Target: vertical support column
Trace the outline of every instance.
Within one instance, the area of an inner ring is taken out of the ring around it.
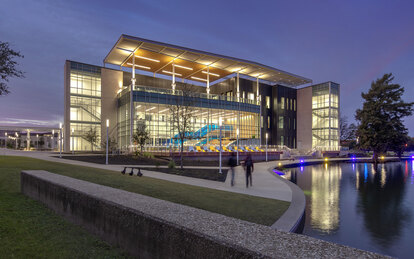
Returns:
[[[136,77],[135,76],[135,51],[133,54],[132,62],[133,60],[132,73],[131,83],[130,96],[130,137],[129,142],[130,152],[132,152],[133,144],[133,135],[134,117],[134,113],[133,96],[133,92],[135,88]]]
[[[175,65],[173,60],[172,65],[172,85],[173,95],[175,92],[176,85],[175,80]]]
[[[30,130],[27,130],[27,138],[26,136],[27,147],[26,148],[28,152],[30,149]]]
[[[241,98],[240,97],[239,81],[239,72],[237,72],[236,79],[236,85],[237,95],[237,99]],[[239,99],[238,101],[240,101]]]
[[[209,79],[209,65],[207,68],[207,80],[206,84],[207,88],[207,95],[211,94],[210,93],[210,88],[209,87],[210,85],[209,82],[210,84]]]

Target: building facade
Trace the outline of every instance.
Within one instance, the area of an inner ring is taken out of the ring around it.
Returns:
[[[178,135],[176,123],[180,123],[180,119],[174,120],[175,111],[186,109],[184,114],[190,114],[190,126],[187,130],[183,145],[190,150],[211,150],[207,147],[218,145],[220,135],[224,146],[234,146],[237,140],[244,145],[257,146],[270,145],[308,150],[315,148],[334,150],[339,149],[338,129],[339,107],[339,85],[332,82],[302,87],[313,82],[309,79],[254,62],[125,35],[122,35],[104,60],[104,67],[96,66],[73,61],[65,61],[65,102],[64,143],[65,151],[97,150],[104,146],[103,141],[90,142],[86,136],[94,134],[100,139],[106,139],[107,119],[109,123],[108,133],[119,149],[129,150],[137,147],[132,136],[138,128],[145,126],[151,136],[146,145],[150,147],[168,148],[181,145]]]

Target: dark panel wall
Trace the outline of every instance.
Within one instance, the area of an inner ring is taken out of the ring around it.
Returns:
[[[296,142],[297,138],[296,136],[297,122],[296,118],[297,102],[297,90],[292,88],[287,87],[278,85],[273,87],[272,92],[272,112],[273,116],[272,125],[272,145],[285,145],[291,148],[296,148]],[[282,106],[284,101],[284,109]]]

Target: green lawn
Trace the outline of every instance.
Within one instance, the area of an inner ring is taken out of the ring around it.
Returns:
[[[12,157],[0,156],[0,254],[10,257],[63,257],[67,258],[114,257],[120,257],[125,256],[120,250],[113,248],[79,228],[67,222],[39,203],[27,198],[20,193],[20,180],[19,173],[23,170],[43,170],[129,191],[138,193],[182,204],[265,225],[271,225],[278,219],[289,206],[287,202],[245,195],[169,182],[148,177],[134,177],[107,170],[57,163],[23,157]]]

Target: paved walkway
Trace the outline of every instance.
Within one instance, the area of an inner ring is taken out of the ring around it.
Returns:
[[[174,175],[152,171],[149,168],[142,171],[145,176],[175,182],[187,184],[214,189],[250,195],[281,200],[290,202],[292,199],[292,192],[290,187],[285,183],[268,171],[269,168],[277,166],[278,161],[274,161],[270,162],[266,162],[256,163],[253,175],[253,187],[246,188],[245,181],[245,174],[242,167],[236,167],[235,176],[235,186],[230,186],[230,170],[225,183],[220,182],[182,176]],[[130,165],[106,165],[52,157],[58,155],[58,153],[29,151],[19,151],[0,148],[0,155],[21,156],[25,156],[50,161],[83,166],[112,170],[117,172],[121,172],[124,166],[132,166]],[[185,167],[188,168],[204,168],[202,167]]]

